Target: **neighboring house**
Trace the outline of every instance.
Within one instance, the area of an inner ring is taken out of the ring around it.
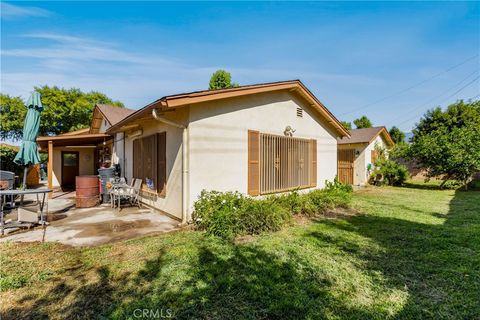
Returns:
[[[129,109],[116,107],[107,105],[97,104],[94,109],[91,122],[90,128],[86,128],[56,136],[45,136],[37,138],[37,142],[42,152],[48,152],[49,156],[48,169],[48,188],[60,188],[70,190],[75,189],[75,177],[79,175],[94,175],[98,174],[98,168],[105,162],[119,163],[119,161],[112,152],[113,146],[113,137],[105,132],[107,129],[135,111]]]
[[[349,133],[321,102],[298,80],[245,86],[228,89],[200,91],[163,97],[130,115],[107,129],[106,134],[115,135],[114,154],[128,180],[135,178],[149,179],[152,183],[149,188],[145,183],[141,193],[143,203],[167,213],[185,222],[190,220],[192,208],[202,190],[235,191],[255,196],[298,189],[322,188],[326,180],[333,180],[337,173],[337,138],[348,137]]]
[[[374,128],[355,129],[349,130],[351,137],[338,138],[338,177],[341,182],[356,185],[367,185],[371,170],[378,156],[375,146],[377,146],[386,150],[390,149],[395,144],[385,127],[372,127]]]

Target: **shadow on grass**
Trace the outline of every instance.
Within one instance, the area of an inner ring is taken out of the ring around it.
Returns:
[[[107,267],[70,269],[65,271],[68,276],[55,279],[55,285],[46,291],[25,297],[16,307],[9,310],[1,319],[42,319],[46,318],[73,319],[135,319],[139,310],[182,319],[321,319],[326,318],[349,319],[382,319],[390,316],[382,309],[371,310],[361,306],[353,307],[334,294],[334,279],[330,278],[328,271],[314,268],[310,262],[293,251],[278,251],[282,254],[274,254],[254,245],[234,245],[205,241],[194,252],[188,265],[176,262],[175,258],[161,250],[153,259],[146,261],[140,271],[113,276]],[[478,301],[480,294],[480,258],[478,254],[480,246],[480,193],[457,192],[450,204],[450,210],[443,225],[429,225],[399,219],[366,215],[342,219],[325,219],[314,222],[372,239],[382,247],[381,252],[364,250],[343,232],[326,235],[316,229],[304,236],[317,239],[320,251],[322,245],[329,244],[362,260],[363,272],[382,275],[386,282],[380,285],[408,292],[408,298],[401,311],[393,316],[402,319],[439,318],[464,319],[475,318],[480,312]]]
[[[63,319],[133,319],[145,310],[151,315],[171,315],[179,319],[287,319],[324,318],[341,314],[344,318],[369,319],[373,317],[369,312],[347,306],[340,300],[332,295],[331,282],[326,273],[312,268],[307,261],[303,260],[293,252],[285,256],[278,256],[251,246],[225,244],[225,246],[210,247],[206,245],[199,248],[184,277],[174,278],[175,271],[165,271],[166,265],[171,269],[173,261],[167,260],[162,252],[157,258],[147,261],[141,271],[135,274],[126,275],[123,281],[111,279],[107,266],[87,271],[95,274],[95,281],[90,277],[78,275],[81,286],[71,284],[66,280],[57,279],[55,287],[39,296],[31,296],[24,299],[23,303],[32,302],[15,309],[10,309],[2,319],[42,319],[54,316]],[[50,309],[52,305],[61,306],[54,311]],[[33,305],[29,310],[26,305]]]
[[[405,182],[402,186],[402,187],[415,189],[430,190],[448,190],[446,189],[441,189],[440,184],[436,184],[419,182],[418,183],[412,182]]]
[[[326,237],[322,232],[312,232],[308,235],[322,242],[327,242],[350,254],[354,254],[365,262],[368,272],[381,273],[386,280],[389,287],[408,291],[409,299],[395,318],[411,319],[428,318],[473,319],[480,314],[480,208],[480,193],[457,191],[450,205],[448,214],[441,217],[445,219],[444,224],[436,225],[424,224],[400,219],[367,215],[348,219],[348,225],[338,220],[325,220],[317,222],[348,232],[353,232],[373,240],[382,247],[382,252],[359,250],[356,243],[338,233],[336,237]]]

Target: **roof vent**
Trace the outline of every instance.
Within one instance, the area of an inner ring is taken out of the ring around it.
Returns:
[[[297,107],[296,112],[297,117],[303,117],[303,109],[299,107]]]

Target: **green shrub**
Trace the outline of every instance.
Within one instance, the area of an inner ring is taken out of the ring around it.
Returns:
[[[455,180],[448,180],[446,181],[445,181],[442,187],[444,189],[454,190],[458,189],[462,187],[462,182]]]
[[[202,190],[199,198],[194,204],[194,211],[192,215],[193,222],[198,229],[205,230],[210,234],[214,234],[223,238],[232,238],[239,233],[239,210],[245,206],[245,197],[241,194],[237,192],[227,192],[223,193],[216,191],[207,192],[206,190]]]
[[[385,184],[395,186],[400,186],[408,179],[410,175],[407,167],[389,159],[379,159],[375,165],[375,169],[373,173],[374,177],[379,175],[383,176],[383,180]]]
[[[282,206],[277,202],[276,202],[274,197],[270,197],[262,200],[248,199],[244,202],[244,207],[239,210],[238,218],[238,226],[239,234],[256,234],[267,231],[276,231],[281,229],[281,227],[290,221],[292,217],[291,212],[286,208]]]
[[[5,144],[0,144],[0,170],[10,171],[15,173],[15,174],[19,175],[23,174],[24,167],[15,163],[14,160],[15,157],[18,152],[18,147]]]
[[[330,191],[334,190],[338,190],[346,192],[353,192],[353,188],[352,185],[348,184],[345,184],[339,181],[338,176],[335,176],[333,182],[331,182],[327,180],[325,182],[325,186],[324,190]]]
[[[281,195],[275,197],[275,201],[294,215],[302,214],[304,215],[311,216],[317,213],[317,209],[311,200],[309,194],[300,194],[297,190]]]
[[[351,199],[351,192],[344,187],[337,184],[337,186],[322,190],[317,190],[307,193],[300,193],[296,191],[281,195],[262,198],[254,198],[246,197],[237,192],[202,191],[199,199],[195,202],[192,217],[196,229],[205,230],[208,234],[218,236],[225,239],[232,239],[238,235],[255,234],[271,231],[277,231],[292,220],[293,215],[298,214],[311,216],[322,213],[329,209],[337,207],[348,207]]]
[[[308,194],[313,204],[317,209],[317,213],[324,213],[326,210],[333,209],[337,207],[348,208],[351,202],[351,192],[347,192],[342,190],[314,190]]]

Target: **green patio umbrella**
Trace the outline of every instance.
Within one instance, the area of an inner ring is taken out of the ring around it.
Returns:
[[[23,187],[25,190],[26,182],[26,178],[29,166],[40,162],[40,158],[36,141],[39,129],[40,121],[40,114],[43,109],[40,93],[34,91],[26,103],[27,110],[28,108],[24,123],[22,142],[19,151],[14,160],[18,164],[25,166],[23,181]]]

